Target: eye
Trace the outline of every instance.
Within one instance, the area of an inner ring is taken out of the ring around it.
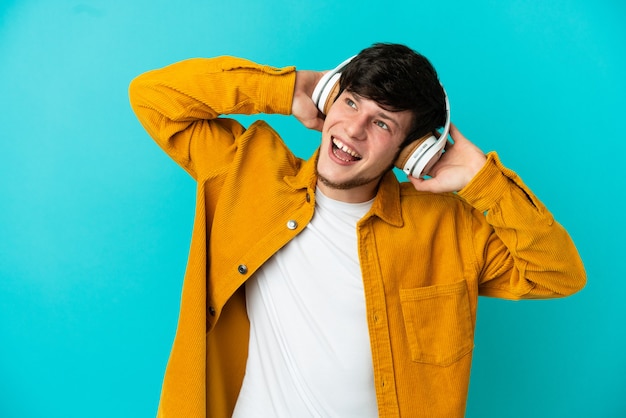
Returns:
[[[350,98],[346,98],[346,104],[351,107],[355,109],[356,109],[356,103],[352,100]]]
[[[388,130],[389,130],[389,127],[385,122],[377,120],[377,121],[374,122],[377,126],[383,129]]]

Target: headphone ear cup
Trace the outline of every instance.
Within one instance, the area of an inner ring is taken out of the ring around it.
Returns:
[[[342,71],[350,62],[355,57],[350,57],[335,68],[325,73],[315,87],[311,97],[314,103],[323,114],[327,114],[328,111],[338,95],[339,89],[339,83]]]
[[[329,91],[327,96],[324,98],[323,103],[320,103],[320,107],[324,115],[328,114],[330,108],[336,99],[338,95],[340,87],[339,79],[337,79],[335,83],[334,83]]]
[[[419,146],[423,143],[433,135],[429,133],[422,137],[413,141],[404,147],[401,151],[396,160],[394,164],[395,167],[401,170],[406,171],[407,167],[406,166],[410,159],[418,159],[419,156],[413,154],[420,153]]]
[[[340,84],[339,84],[341,73],[334,73],[325,83],[320,89],[319,96],[317,99],[316,104],[319,110],[325,115],[327,114],[330,108],[336,99],[338,95]],[[315,97],[312,98],[315,100]],[[323,81],[319,82],[322,83]]]

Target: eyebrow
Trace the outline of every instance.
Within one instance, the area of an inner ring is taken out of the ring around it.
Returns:
[[[390,122],[394,124],[397,128],[401,128],[401,127],[397,120],[394,119],[394,118],[387,114],[383,112],[378,112],[377,115],[380,118]],[[363,98],[363,97],[353,92],[348,92],[352,94],[354,98],[357,103],[360,103]],[[381,106],[376,102],[379,107]]]

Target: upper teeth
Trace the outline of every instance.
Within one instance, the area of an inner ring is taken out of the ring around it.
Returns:
[[[356,158],[363,158],[358,153],[347,146],[337,139],[333,137],[333,142],[338,148],[344,152],[345,152]]]

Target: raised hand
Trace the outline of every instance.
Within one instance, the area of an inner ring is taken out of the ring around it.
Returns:
[[[431,178],[428,179],[409,177],[409,179],[416,189],[420,191],[427,191],[437,193],[458,191],[465,187],[484,165],[486,161],[486,156],[479,148],[472,143],[458,130],[454,124],[451,124],[450,133],[454,143],[448,142],[446,146],[446,151],[439,160],[432,168],[428,174]]]
[[[296,77],[292,107],[292,114],[307,128],[321,131],[324,123],[324,118],[311,98],[311,96],[316,85],[323,76],[323,72],[300,70],[296,72]]]

